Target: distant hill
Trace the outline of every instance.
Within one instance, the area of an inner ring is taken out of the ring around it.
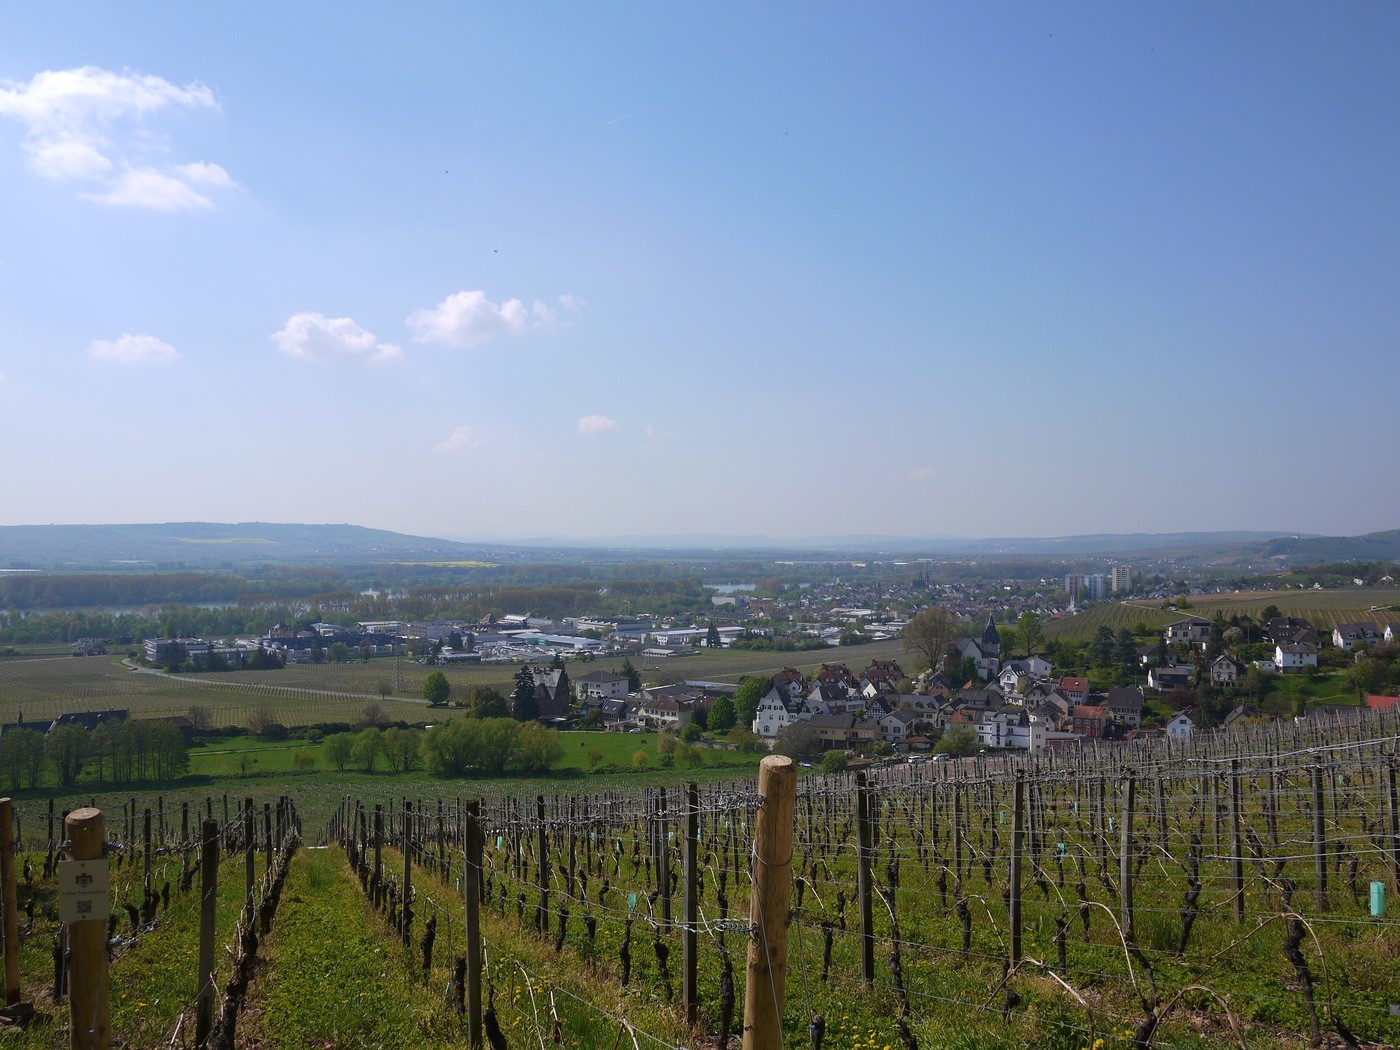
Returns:
[[[505,549],[415,536],[345,524],[206,523],[188,522],[153,524],[0,526],[0,567],[145,566],[168,565],[207,566],[223,564],[367,562],[397,560],[495,561]]]
[[[1352,561],[1400,561],[1400,530],[1390,530],[1349,537],[1278,538],[1262,544],[1261,553],[1264,557],[1283,557],[1295,564],[1311,564],[1321,562]]]

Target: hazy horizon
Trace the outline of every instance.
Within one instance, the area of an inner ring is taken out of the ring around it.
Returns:
[[[981,5],[411,8],[390,13],[315,2],[290,8],[25,7],[9,12],[0,58],[0,522],[347,521],[430,537],[804,536],[1025,537],[1244,530],[1357,536],[1400,522],[1400,406],[1362,387],[1387,373],[1399,342],[1400,203],[1392,187],[1400,146],[1391,132],[1400,10],[1391,4],[1107,8]]]

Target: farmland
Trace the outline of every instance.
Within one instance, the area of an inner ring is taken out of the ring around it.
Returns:
[[[388,658],[337,664],[294,665],[279,670],[170,675],[128,670],[118,658],[55,656],[0,660],[0,722],[13,722],[22,710],[26,720],[51,719],[66,712],[126,707],[135,718],[185,715],[193,705],[207,709],[214,726],[248,726],[260,708],[266,708],[273,718],[289,726],[358,721],[367,703],[381,702],[390,720],[419,721],[428,715],[421,699],[422,681],[431,670],[442,669],[459,699],[477,686],[492,686],[507,693],[518,664],[452,664],[439,668]],[[827,651],[776,653],[717,650],[659,661],[644,669],[641,658],[636,661],[647,683],[663,684],[688,679],[736,681],[747,673],[768,674],[790,665],[810,673],[825,661],[849,660],[853,665],[875,659],[900,659],[904,655],[897,641]],[[571,676],[579,676],[593,670],[618,670],[622,660],[605,659],[568,664]],[[434,711],[434,718],[451,717],[452,711]]]
[[[1382,755],[1400,727],[1391,716],[1368,723],[1260,729],[1179,746],[1101,747],[1070,755],[892,768],[862,784],[843,774],[803,780],[795,809],[784,1042],[866,1050],[890,1047],[1296,1047],[1311,1043],[1394,1044],[1400,1023],[1390,1016],[1400,924],[1367,905],[1372,881],[1395,891],[1400,853],[1394,813],[1394,764]],[[713,1046],[736,1035],[743,1005],[752,830],[760,802],[751,780],[701,786],[696,793],[698,1027],[688,1030],[680,1009],[685,800],[673,786],[585,795],[563,784],[519,785],[518,794],[546,793],[541,805],[472,781],[417,785],[317,778],[319,821],[301,801],[296,779],[250,781],[257,802],[280,791],[297,797],[308,841],[330,846],[293,854],[287,888],[248,992],[238,1046],[461,1044],[464,1022],[450,1006],[453,958],[464,950],[460,799],[480,796],[485,843],[482,919],[487,992],[507,1046]],[[113,1000],[116,1027],[129,1046],[165,1043],[188,1007],[193,954],[187,895],[177,894],[169,911],[113,963]],[[24,943],[24,990],[60,1018],[45,990],[49,920],[41,911]],[[373,849],[354,814],[379,807],[385,813],[384,884],[371,878]],[[394,934],[407,842],[414,900],[409,947]],[[61,1019],[3,1043],[32,1050],[66,1043]],[[25,851],[37,870],[45,844],[42,808],[27,806]],[[238,901],[224,897],[224,879],[240,887],[236,860],[221,867],[221,944]],[[169,879],[182,864],[178,833],[156,865]],[[874,908],[862,919],[857,874],[869,873]],[[160,974],[136,963],[143,945],[170,961]],[[122,836],[122,799],[109,798],[110,834]],[[140,889],[127,865],[118,900]],[[34,892],[44,898],[52,884],[37,876]],[[436,947],[423,947],[430,920]]]
[[[1098,605],[1079,615],[1046,624],[1046,635],[1074,645],[1089,641],[1100,626],[1107,626],[1112,630],[1144,624],[1157,628],[1189,615],[1213,619],[1217,614],[1249,616],[1261,622],[1264,609],[1271,605],[1277,606],[1282,615],[1307,618],[1320,632],[1328,633],[1339,623],[1365,621],[1400,624],[1400,589],[1348,588],[1333,590],[1296,590],[1256,591],[1191,597],[1188,608],[1174,611],[1162,609],[1162,603],[1133,600]]]

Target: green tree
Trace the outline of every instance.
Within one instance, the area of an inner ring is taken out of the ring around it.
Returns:
[[[748,676],[741,681],[733,699],[735,723],[750,727],[756,717],[759,704],[768,690],[768,680],[757,676]],[[713,711],[710,722],[713,724]]]
[[[324,746],[327,759],[335,768],[339,772],[344,772],[352,757],[355,743],[355,735],[346,731],[331,736],[325,740]]]
[[[382,731],[376,728],[370,727],[362,730],[355,738],[352,752],[352,756],[357,766],[365,772],[373,772],[378,758],[384,751],[384,739]]]
[[[708,722],[711,730],[715,732],[725,732],[737,723],[736,705],[730,697],[721,694],[714,702],[709,713]]]
[[[1121,627],[1118,632],[1115,639],[1114,654],[1114,661],[1125,674],[1132,674],[1137,664],[1137,658],[1136,643],[1130,630],[1126,627]]]
[[[348,647],[345,643],[337,641],[330,646],[328,652],[328,658],[330,662],[338,664],[348,662],[350,658],[350,651]]]
[[[585,757],[590,770],[595,769],[603,760],[605,756],[603,752],[595,747],[585,750]]]
[[[703,730],[693,716],[683,728],[680,733],[681,740],[691,745],[702,738],[703,734]]]
[[[462,777],[470,770],[480,729],[478,725],[463,719],[457,719],[435,726],[427,732],[422,741],[422,751],[428,772],[437,777]]]
[[[89,732],[77,725],[64,725],[50,731],[45,738],[45,752],[57,771],[60,787],[70,788],[75,785],[89,754]]]
[[[1021,648],[1027,657],[1038,654],[1044,650],[1046,642],[1043,628],[1037,616],[1032,611],[1026,611],[1021,614],[1017,621],[1016,626]]]
[[[561,737],[558,732],[537,722],[522,724],[519,728],[519,744],[515,762],[521,771],[527,773],[541,773],[548,770],[562,759],[564,751]]]
[[[439,670],[435,670],[425,677],[422,688],[422,696],[432,708],[447,705],[451,695],[451,686],[445,674]]]
[[[948,728],[934,748],[935,753],[957,756],[976,754],[979,749],[979,744],[975,732],[967,725],[955,725]]]
[[[1095,665],[1105,666],[1113,664],[1115,646],[1115,639],[1111,628],[1106,625],[1101,625],[1097,630],[1089,652],[1090,659]]]
[[[620,673],[626,676],[628,683],[628,692],[634,694],[641,691],[642,685],[640,675],[635,667],[630,660],[630,658],[624,658],[624,662]]]
[[[469,716],[482,719],[510,717],[510,708],[507,699],[499,690],[489,686],[479,686],[474,690],[466,708]]]
[[[706,647],[716,649],[721,646],[721,639],[716,622],[712,620],[708,627],[706,635]]]
[[[847,765],[847,757],[842,749],[831,749],[824,752],[819,768],[821,773],[837,773],[845,769]]]
[[[523,722],[539,720],[540,711],[536,696],[536,686],[532,669],[527,665],[523,665],[514,677],[514,687],[511,698],[511,716],[517,721]]]
[[[0,737],[0,770],[4,771],[10,790],[17,791],[26,787],[37,788],[42,777],[45,754],[43,735],[34,730],[22,729],[7,729]]]
[[[948,610],[940,606],[932,606],[919,611],[907,624],[901,636],[904,648],[917,656],[919,662],[935,672],[943,669],[946,665],[949,654],[961,636],[961,628],[955,616]]]
[[[781,729],[774,740],[773,749],[775,753],[785,755],[794,759],[800,759],[813,757],[820,752],[822,743],[816,730],[805,722],[795,722]]]
[[[418,734],[414,731],[397,727],[391,727],[383,732],[383,751],[392,772],[399,773],[411,771],[418,760],[419,752]]]

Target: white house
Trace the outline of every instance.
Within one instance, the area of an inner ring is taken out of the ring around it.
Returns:
[[[1200,617],[1190,617],[1184,620],[1173,622],[1165,628],[1165,639],[1168,644],[1183,644],[1203,648],[1209,643],[1212,625],[1211,621]]]
[[[1344,651],[1351,652],[1357,645],[1364,644],[1370,648],[1384,641],[1384,634],[1374,623],[1362,622],[1363,623],[1340,624],[1335,627],[1333,633],[1333,644]]]
[[[786,696],[780,690],[773,688],[759,703],[751,729],[756,735],[766,738],[773,738],[783,729],[794,722],[803,702]]]
[[[582,676],[575,681],[575,695],[577,700],[584,701],[592,699],[625,699],[628,694],[628,676],[602,671],[596,671]]]
[[[1310,645],[1293,643],[1276,645],[1274,663],[1275,669],[1281,673],[1303,673],[1309,668],[1315,668],[1318,664],[1316,648]]]
[[[1165,727],[1165,733],[1171,739],[1178,742],[1188,741],[1194,731],[1195,725],[1193,721],[1186,712],[1181,712],[1168,722]]]

